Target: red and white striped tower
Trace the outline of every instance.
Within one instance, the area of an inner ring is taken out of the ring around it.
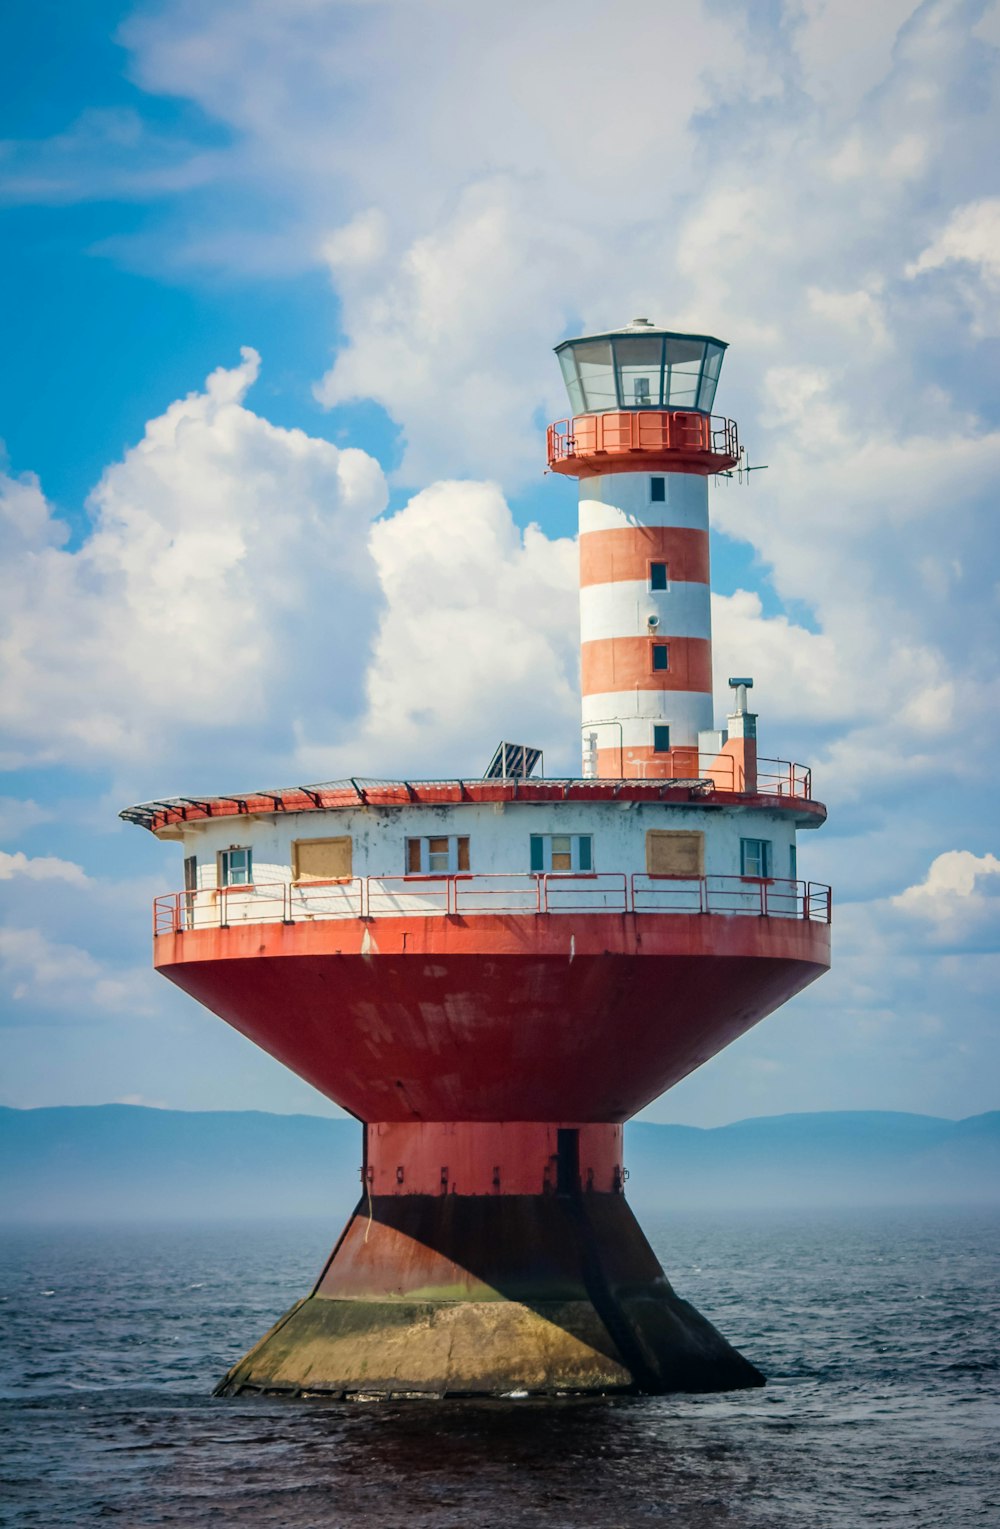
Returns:
[[[549,468],[580,478],[579,524],[583,749],[585,775],[620,778],[683,778],[700,774],[699,753],[716,757],[722,744],[713,728],[708,497],[708,477],[737,465],[739,451],[735,424],[710,415],[725,345],[716,338],[663,331],[641,318],[619,331],[564,341],[556,348],[576,417],[549,427]]]

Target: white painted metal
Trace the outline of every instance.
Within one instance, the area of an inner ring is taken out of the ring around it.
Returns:
[[[627,581],[623,580],[586,586],[580,590],[581,640],[586,641],[625,636],[690,637],[711,639],[710,589],[706,584],[676,581],[665,591],[650,591],[646,580]],[[657,625],[651,629],[648,621],[651,616],[657,617]]]
[[[637,473],[619,473],[580,480],[579,494],[579,526],[581,534],[639,526],[669,526],[708,531],[708,481],[702,475],[673,473],[661,474]],[[664,478],[666,498],[664,502],[651,502],[650,481],[653,476]]]
[[[713,698],[711,694],[691,691],[662,692],[644,689],[633,689],[619,692],[597,692],[583,696],[582,717],[584,729],[611,720],[619,721],[626,730],[634,719],[642,719],[646,729],[651,721],[667,722],[676,732],[675,743],[687,747],[696,747],[699,732],[711,728],[713,719]],[[640,736],[636,733],[631,736],[638,744]],[[603,734],[599,746],[607,746]]]

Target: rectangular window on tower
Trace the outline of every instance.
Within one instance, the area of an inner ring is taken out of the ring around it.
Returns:
[[[592,835],[530,835],[530,870],[535,873],[563,873],[590,872],[593,868]]]
[[[797,848],[794,843],[790,845],[789,854],[789,878],[794,881],[797,880]]]
[[[669,670],[669,647],[667,643],[654,641],[651,645],[651,667],[653,672],[663,672]]]
[[[757,839],[741,838],[741,875],[749,878],[766,879],[772,877],[772,841]]]
[[[447,836],[443,835],[406,839],[406,875],[448,875],[468,871],[470,867],[470,841],[468,836]]]
[[[219,853],[218,862],[219,885],[223,887],[247,885],[253,884],[252,862],[252,848],[234,846]]]
[[[654,561],[649,564],[649,587],[651,591],[665,591],[668,587],[668,565],[664,562],[658,562]]]
[[[653,503],[664,503],[666,500],[666,488],[665,477],[656,476],[650,478],[650,501]]]
[[[653,752],[658,753],[666,753],[670,751],[670,726],[663,724],[655,724],[653,728]]]

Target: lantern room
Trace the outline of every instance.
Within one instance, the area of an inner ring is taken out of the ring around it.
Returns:
[[[665,409],[711,414],[726,344],[717,338],[662,330],[640,317],[618,331],[565,340],[556,349],[575,416],[620,410]]]

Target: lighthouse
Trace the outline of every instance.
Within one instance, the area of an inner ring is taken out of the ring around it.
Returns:
[[[796,837],[825,821],[806,767],[759,755],[750,675],[731,676],[727,715],[718,717],[712,691],[708,483],[742,465],[735,423],[712,414],[725,343],[636,320],[619,330],[567,340],[556,347],[573,414],[548,428],[548,468],[580,480],[581,772],[569,778],[544,777],[539,749],[503,742],[482,776],[433,781],[356,779],[156,800],[121,814],[182,848],[183,886],[154,900],[154,964],[159,971],[360,1121],[359,1199],[314,1286],[220,1381],[221,1393],[284,1392],[352,1397],[533,1394],[726,1389],[763,1383],[760,1372],[672,1287],[627,1204],[622,1129],[629,1118],[823,973],[829,965],[831,891],[798,876]]]

